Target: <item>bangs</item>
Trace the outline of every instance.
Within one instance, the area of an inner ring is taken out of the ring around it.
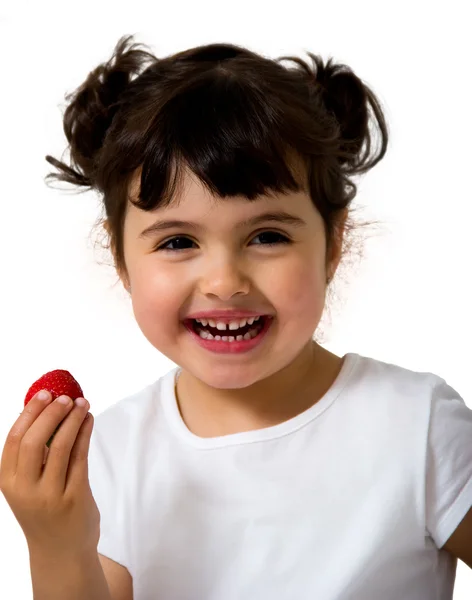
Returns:
[[[277,100],[272,103],[261,92],[261,82],[258,89],[221,70],[213,71],[185,83],[163,106],[157,109],[141,138],[140,148],[134,148],[135,167],[141,172],[138,200],[130,200],[137,207],[147,211],[177,203],[185,170],[189,169],[212,194],[221,198],[242,196],[251,201],[262,195],[302,191],[304,177],[297,161],[301,156],[290,143],[290,133],[283,130],[284,119],[277,107]]]

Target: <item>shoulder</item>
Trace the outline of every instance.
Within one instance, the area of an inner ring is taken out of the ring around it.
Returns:
[[[344,403],[368,413],[373,418],[377,417],[391,424],[396,423],[401,424],[405,431],[418,426],[426,430],[432,427],[436,430],[443,429],[442,425],[456,418],[468,421],[472,418],[472,410],[468,408],[462,397],[445,379],[434,373],[414,370],[401,366],[357,354],[351,355],[351,365],[349,381],[344,399]]]
[[[439,375],[426,371],[416,371],[407,367],[360,355],[355,354],[355,365],[352,372],[351,384],[364,391],[368,390],[371,395],[380,401],[394,398],[397,401],[403,404],[419,403],[424,402],[430,405],[433,400],[442,396],[451,398],[459,396]]]
[[[356,370],[358,374],[379,384],[402,386],[421,386],[432,387],[439,381],[444,381],[437,375],[427,371],[417,371],[404,366],[377,359],[370,357],[354,354],[353,356],[357,358],[356,366]]]

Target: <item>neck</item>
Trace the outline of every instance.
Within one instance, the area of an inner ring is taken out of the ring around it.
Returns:
[[[329,389],[340,371],[342,359],[326,350],[311,341],[294,360],[282,370],[246,388],[240,389],[217,389],[210,387],[187,371],[182,371],[176,386],[176,394],[181,415],[184,422],[189,430],[200,437],[215,437],[273,426],[288,420],[306,410],[318,401]]]

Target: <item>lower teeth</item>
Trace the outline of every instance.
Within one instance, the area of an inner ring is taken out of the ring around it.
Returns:
[[[202,330],[198,331],[199,336],[204,339],[208,340],[225,341],[231,342],[238,341],[243,341],[243,340],[247,341],[257,336],[261,329],[256,328],[247,332],[244,336],[240,335],[236,336],[222,336],[218,335],[214,336],[206,330]]]

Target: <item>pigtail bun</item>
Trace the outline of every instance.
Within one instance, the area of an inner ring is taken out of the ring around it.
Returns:
[[[367,171],[381,159],[385,153],[386,147],[376,155],[370,157],[372,140],[368,126],[369,120],[369,107],[373,112],[385,140],[388,134],[386,126],[382,118],[382,111],[377,99],[370,89],[346,65],[333,65],[330,58],[325,67],[318,61],[317,80],[324,89],[324,101],[326,108],[334,114],[339,124],[342,141],[340,151],[345,154],[340,159],[340,164],[346,164],[357,174]],[[361,149],[364,144],[364,151],[361,155]]]
[[[119,100],[134,76],[140,73],[145,63],[156,60],[154,56],[145,50],[140,49],[138,44],[130,44],[131,36],[125,36],[120,39],[110,60],[91,71],[83,84],[72,93],[65,96],[68,104],[63,117],[63,129],[69,145],[70,159],[70,166],[48,155],[45,159],[59,171],[49,174],[46,179],[55,179],[79,186],[94,187],[97,160],[104,142],[106,134],[120,105]]]
[[[366,172],[382,159],[387,150],[388,130],[379,101],[371,90],[352,70],[349,66],[342,64],[334,64],[331,57],[325,64],[320,56],[307,52],[312,61],[311,66],[297,57],[283,57],[278,60],[291,60],[297,64],[316,90],[315,97],[321,101],[327,111],[333,116],[339,127],[339,146],[337,154],[339,164],[342,165],[346,174],[353,175]],[[369,110],[373,112],[380,131],[380,147],[371,154],[372,144],[372,138],[369,126]]]

